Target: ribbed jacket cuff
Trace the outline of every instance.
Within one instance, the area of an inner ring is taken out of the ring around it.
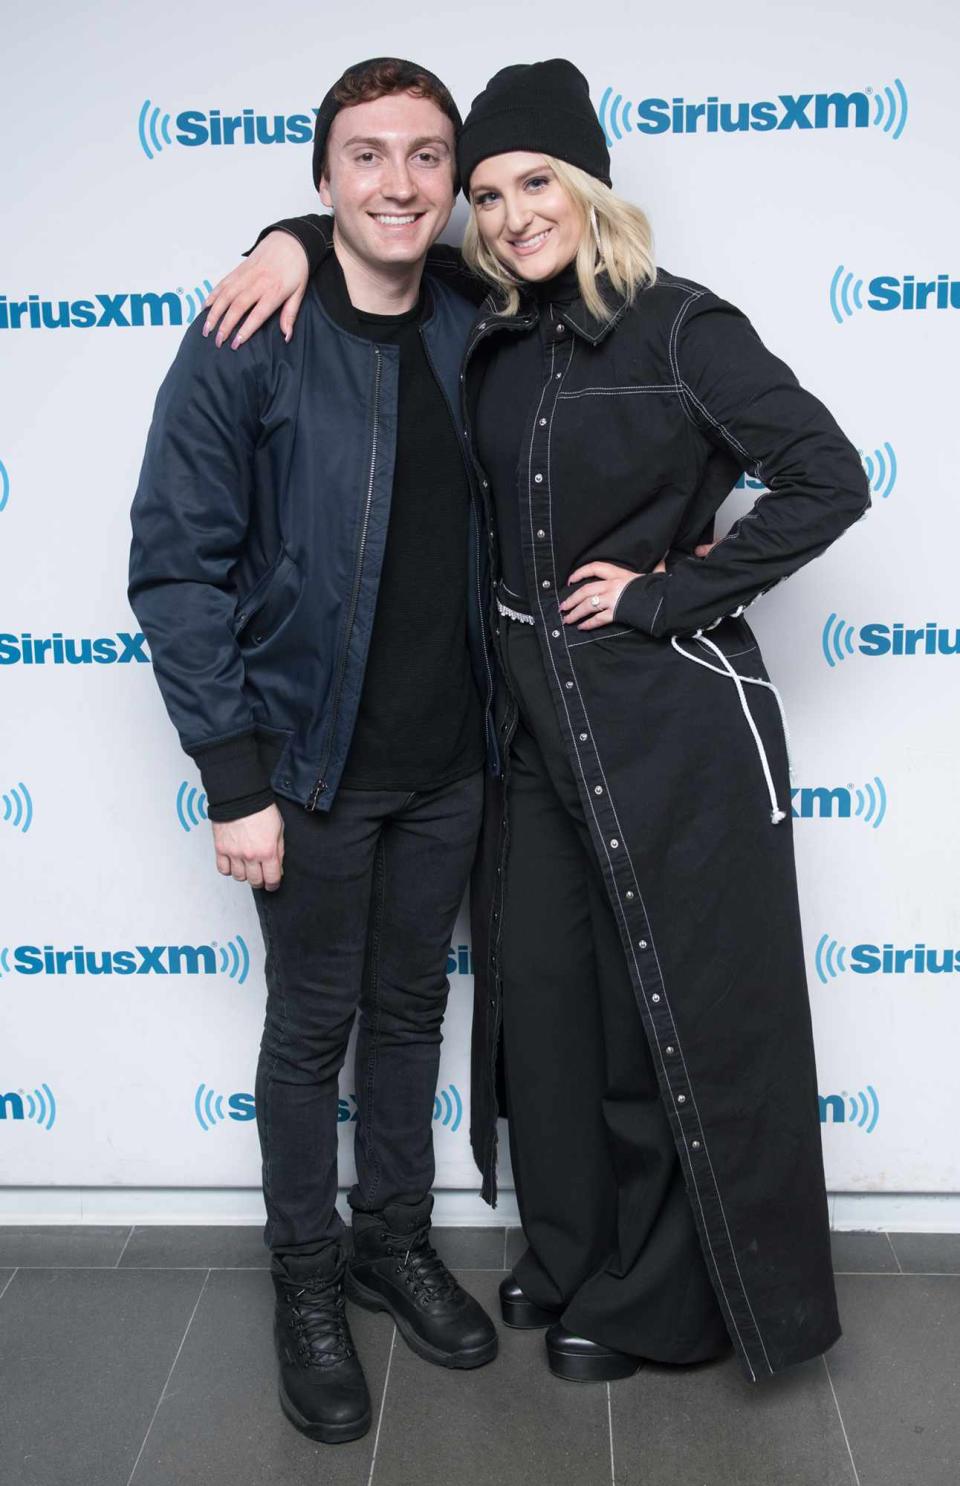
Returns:
[[[207,815],[213,821],[228,821],[257,812],[274,801],[268,772],[262,761],[255,734],[248,733],[215,744],[203,745],[189,751],[199,769],[207,799]]]
[[[614,609],[613,622],[623,623],[658,638],[663,632],[662,610],[665,596],[664,586],[670,576],[665,573],[650,573],[633,578],[623,590]]]

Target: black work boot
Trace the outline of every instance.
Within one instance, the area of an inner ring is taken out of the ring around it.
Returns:
[[[359,1438],[369,1430],[371,1417],[370,1400],[360,1360],[356,1353],[344,1309],[345,1258],[339,1245],[334,1244],[317,1256],[272,1256],[271,1271],[276,1296],[274,1337],[280,1366],[279,1396],[283,1412],[299,1431],[315,1440],[334,1444]]]
[[[472,1368],[491,1361],[497,1353],[498,1339],[494,1325],[479,1303],[460,1286],[429,1242],[432,1195],[419,1203],[390,1203],[379,1213],[353,1213],[354,1254],[346,1277],[346,1293],[351,1300],[369,1310],[388,1311],[408,1345],[421,1357],[438,1365],[453,1368]]]

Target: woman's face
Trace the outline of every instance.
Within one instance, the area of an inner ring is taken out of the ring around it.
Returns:
[[[584,228],[582,215],[540,153],[512,152],[487,158],[474,169],[470,182],[470,198],[482,241],[515,276],[533,282],[546,280],[568,265],[576,255]]]

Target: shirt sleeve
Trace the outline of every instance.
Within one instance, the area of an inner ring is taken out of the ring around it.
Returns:
[[[672,369],[686,416],[705,439],[731,456],[739,469],[762,481],[767,489],[704,560],[689,556],[676,558],[666,573],[641,575],[626,586],[616,607],[616,618],[656,637],[694,633],[742,611],[757,598],[821,553],[870,507],[869,487],[859,455],[824,405],[800,385],[790,368],[766,348],[747,318],[732,305],[705,290],[686,301],[673,326],[670,345]]]

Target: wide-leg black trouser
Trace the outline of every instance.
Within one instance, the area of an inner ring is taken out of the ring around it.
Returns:
[[[511,746],[508,794],[509,834],[501,944],[504,1051],[511,1158],[527,1250],[515,1268],[516,1278],[532,1302],[563,1309],[562,1323],[578,1335],[653,1360],[675,1363],[697,1362],[729,1351],[727,1331],[711,1285],[617,929],[594,852],[532,626],[503,618],[501,628],[506,676],[519,704],[519,723]]]

